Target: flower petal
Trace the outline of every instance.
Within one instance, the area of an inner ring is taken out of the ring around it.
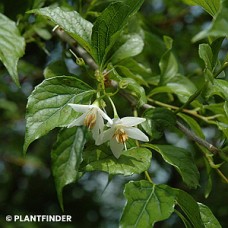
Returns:
[[[80,126],[84,124],[84,120],[87,114],[88,113],[83,113],[81,116],[76,119],[71,123],[68,125],[68,129],[70,127],[76,126]]]
[[[99,145],[109,140],[111,140],[114,134],[115,130],[114,128],[111,128],[107,130],[102,133],[101,136],[100,144]]]
[[[105,119],[107,120],[109,124],[113,124],[113,122],[111,118],[103,111],[99,108],[97,109],[99,110],[97,110],[100,115]]]
[[[126,133],[130,138],[146,142],[150,140],[149,139],[142,131],[135,127],[131,127],[127,128],[124,128],[124,129]]]
[[[92,130],[92,134],[95,141],[96,146],[97,145],[98,145],[102,144],[100,142],[102,138],[101,135],[103,135],[104,122],[102,117],[101,115],[97,115],[97,117],[95,125],[93,129]]]
[[[145,118],[135,117],[123,117],[125,118],[121,118],[122,125],[128,127],[136,126],[137,125],[147,120]]]
[[[122,143],[118,143],[115,139],[111,139],[110,142],[110,147],[114,156],[118,159],[122,153],[123,149],[124,149],[124,144]]]
[[[89,109],[93,108],[93,105],[88,105],[74,104],[69,103],[68,105],[72,107],[75,111],[83,113],[88,111]],[[96,105],[95,107],[97,108]]]

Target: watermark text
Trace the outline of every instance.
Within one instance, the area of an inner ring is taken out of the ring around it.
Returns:
[[[6,217],[6,221],[9,222],[72,222],[72,216],[70,215],[7,215]]]

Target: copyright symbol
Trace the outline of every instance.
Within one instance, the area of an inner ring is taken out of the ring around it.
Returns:
[[[12,216],[11,215],[7,215],[6,218],[7,223],[8,222],[12,221]]]

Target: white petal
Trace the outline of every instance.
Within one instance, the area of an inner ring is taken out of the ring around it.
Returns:
[[[98,112],[103,118],[107,120],[109,124],[113,124],[113,122],[111,118],[104,112],[103,112],[99,107]]]
[[[127,126],[125,127],[130,127],[135,126],[147,120],[145,118],[135,117],[125,117],[121,119],[122,125]]]
[[[96,146],[103,144],[102,140],[103,134],[102,132],[101,134],[100,134],[97,136],[93,136],[93,137],[95,141],[95,145],[98,145]]]
[[[84,120],[87,114],[88,113],[85,113],[83,114],[72,122],[72,123],[68,125],[68,129],[70,127],[76,126],[80,126],[84,124]]]
[[[111,140],[114,134],[115,130],[114,128],[111,128],[107,130],[102,133],[102,138],[100,142],[100,144],[101,144],[109,140]]]
[[[122,143],[118,143],[115,139],[111,139],[110,142],[110,147],[114,156],[118,159],[122,153],[123,149],[124,149],[124,144]]]
[[[93,129],[92,130],[92,134],[95,141],[96,146],[97,145],[98,145],[102,144],[100,143],[102,136],[101,138],[101,134],[103,135],[104,122],[102,117],[99,115],[97,115],[97,117],[95,125]]]
[[[93,105],[85,105],[77,104],[73,104],[69,103],[71,104],[67,104],[72,107],[75,111],[83,113],[88,111],[89,109],[93,108]]]
[[[146,142],[150,140],[149,139],[142,131],[135,127],[130,127],[128,128],[124,128],[125,131],[127,135],[131,138],[142,141]]]

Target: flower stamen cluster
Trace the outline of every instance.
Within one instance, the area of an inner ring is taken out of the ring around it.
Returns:
[[[115,136],[116,141],[119,143],[126,143],[124,142],[128,140],[128,136],[124,130],[123,128],[117,128],[113,136],[114,138]]]
[[[96,123],[97,118],[96,109],[92,108],[88,113],[85,118],[84,121],[84,125],[90,129],[91,130],[93,129]]]

